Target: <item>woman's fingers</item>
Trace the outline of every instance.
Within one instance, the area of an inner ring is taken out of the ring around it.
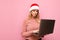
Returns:
[[[33,30],[33,33],[35,33],[39,32],[39,30]]]

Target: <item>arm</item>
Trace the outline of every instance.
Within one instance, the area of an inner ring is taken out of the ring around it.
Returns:
[[[22,28],[22,32],[21,33],[23,37],[31,36],[32,35],[32,31],[27,31],[27,22],[26,19],[23,23]]]
[[[23,32],[22,35],[24,37],[32,36],[32,31],[27,31],[29,32]]]

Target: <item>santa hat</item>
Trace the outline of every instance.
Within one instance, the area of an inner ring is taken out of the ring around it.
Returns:
[[[31,5],[29,11],[36,9],[39,10],[39,5],[35,3]]]

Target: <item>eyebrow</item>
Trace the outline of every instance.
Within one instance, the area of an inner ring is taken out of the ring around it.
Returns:
[[[31,10],[34,11],[39,11],[37,10]]]

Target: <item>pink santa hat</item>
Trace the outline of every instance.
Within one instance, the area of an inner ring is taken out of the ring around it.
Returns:
[[[29,11],[36,9],[39,10],[39,5],[35,3],[31,5]]]

